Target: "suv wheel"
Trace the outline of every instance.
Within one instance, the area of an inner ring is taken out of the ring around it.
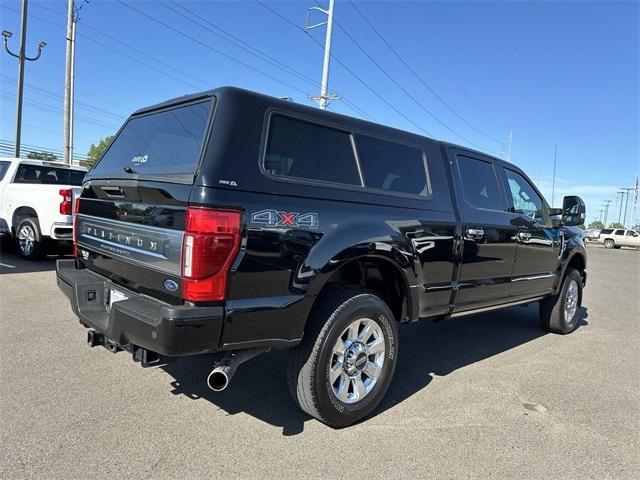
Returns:
[[[608,249],[611,249],[615,247],[615,244],[613,240],[611,239],[606,239],[604,242],[604,247]]]
[[[541,326],[548,331],[555,333],[564,334],[570,333],[577,328],[581,315],[582,287],[582,278],[579,272],[575,269],[569,268],[566,273],[559,294],[546,298],[540,302],[540,312]]]
[[[344,289],[323,295],[311,316],[302,342],[290,351],[287,376],[290,392],[301,409],[324,423],[337,428],[348,426],[367,416],[380,402],[388,390],[396,366],[398,342],[397,326],[392,313],[384,301],[375,295],[352,289]]]
[[[26,217],[19,220],[17,225],[15,238],[17,247],[18,254],[25,259],[33,260],[41,257],[44,251],[43,240],[36,217]]]

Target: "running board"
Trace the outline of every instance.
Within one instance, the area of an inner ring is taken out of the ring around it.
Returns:
[[[544,296],[540,296],[517,301],[473,309],[460,312],[454,312],[450,314],[451,318],[482,313],[501,309],[519,305],[538,301],[544,298]]]

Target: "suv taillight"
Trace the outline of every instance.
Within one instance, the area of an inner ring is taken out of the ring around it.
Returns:
[[[77,255],[77,223],[80,206],[80,197],[76,197],[73,212],[73,254],[75,258]]]
[[[182,296],[185,300],[194,301],[216,301],[225,299],[228,272],[240,248],[241,234],[241,213],[236,211],[219,210],[191,207],[186,210],[186,227],[183,241],[182,276]]]
[[[63,198],[59,206],[59,210],[60,214],[65,215],[72,215],[72,189],[59,189],[59,193]]]

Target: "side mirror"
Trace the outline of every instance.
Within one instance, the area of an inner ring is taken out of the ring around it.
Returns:
[[[562,215],[562,223],[566,226],[576,226],[584,223],[586,216],[586,209],[583,200],[578,196],[565,196],[563,200]]]

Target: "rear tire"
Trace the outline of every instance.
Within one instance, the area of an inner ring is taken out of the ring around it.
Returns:
[[[37,218],[35,217],[23,217],[18,220],[15,233],[15,237],[17,252],[22,258],[29,260],[36,260],[41,258],[45,252],[44,240],[41,234]]]
[[[542,328],[550,332],[560,334],[566,334],[570,333],[576,329],[580,322],[581,317],[582,287],[582,278],[578,270],[572,268],[568,268],[564,278],[559,294],[546,298],[540,302],[540,318]]]
[[[290,393],[300,408],[310,415],[334,428],[346,427],[369,415],[379,404],[389,388],[396,365],[398,342],[397,326],[392,313],[384,301],[375,295],[356,289],[347,288],[324,293],[310,316],[302,342],[289,353],[287,375]]]
[[[604,242],[604,247],[608,249],[611,249],[615,247],[615,242],[611,239],[606,239]]]

